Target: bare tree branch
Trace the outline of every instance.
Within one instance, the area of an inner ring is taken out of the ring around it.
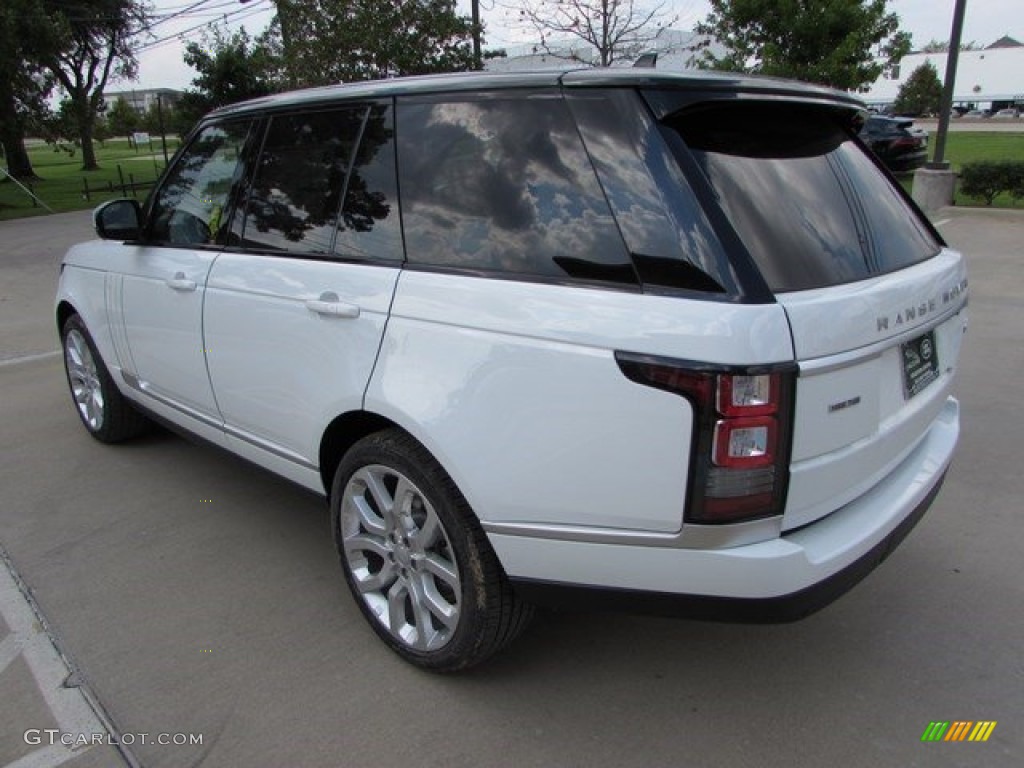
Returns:
[[[597,55],[585,63],[601,66],[609,66],[621,60],[635,58],[657,35],[662,28],[676,21],[677,17],[669,17],[666,2],[644,2],[640,0],[524,0],[512,9],[519,18],[512,24],[539,36],[541,50],[553,58],[582,61],[572,44],[574,40],[583,42],[593,48]]]

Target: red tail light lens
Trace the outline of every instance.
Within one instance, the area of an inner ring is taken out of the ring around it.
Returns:
[[[679,394],[689,400],[693,408],[694,428],[690,460],[689,488],[684,519],[690,523],[710,524],[733,523],[782,514],[785,505],[792,426],[792,404],[797,368],[792,364],[745,368],[712,366],[618,352],[616,356],[622,372],[635,382]]]

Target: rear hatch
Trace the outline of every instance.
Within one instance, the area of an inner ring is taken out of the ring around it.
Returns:
[[[966,278],[962,256],[945,247],[937,233],[856,140],[857,112],[848,104],[775,101],[737,100],[689,105],[662,120],[682,138],[696,163],[695,186],[705,185],[737,236],[768,288],[787,313],[800,372],[797,384],[790,483],[782,528],[797,528],[836,510],[884,480],[921,441],[947,400],[966,323]]]

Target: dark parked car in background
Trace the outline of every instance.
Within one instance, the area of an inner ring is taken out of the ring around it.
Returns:
[[[924,130],[912,128],[913,120],[906,118],[894,118],[878,116],[869,116],[860,132],[860,137],[892,172],[907,172],[923,166],[927,162],[928,134]]]

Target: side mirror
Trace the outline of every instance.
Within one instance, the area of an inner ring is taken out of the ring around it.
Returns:
[[[103,239],[126,241],[139,239],[141,230],[141,209],[138,202],[133,199],[120,199],[107,202],[96,208],[93,213],[93,221],[96,232],[99,237]]]

